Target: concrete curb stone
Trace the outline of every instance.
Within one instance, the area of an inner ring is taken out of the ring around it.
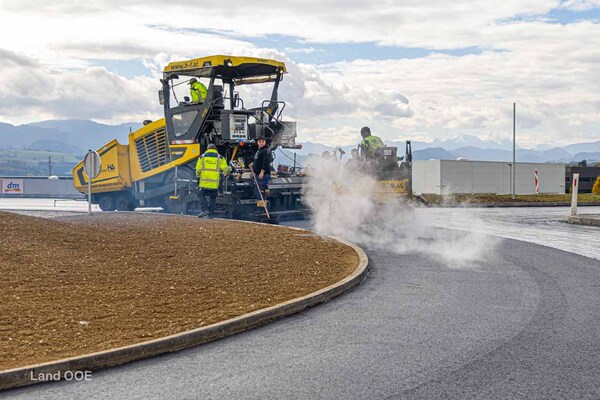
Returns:
[[[580,214],[582,215],[568,216],[567,218],[567,222],[573,224],[587,225],[594,226],[600,226],[600,214]]]

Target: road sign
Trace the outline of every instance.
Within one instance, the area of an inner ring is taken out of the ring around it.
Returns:
[[[101,168],[101,160],[99,154],[95,151],[89,150],[84,159],[84,171],[88,177],[92,179],[97,177],[99,175]]]
[[[99,175],[101,168],[101,160],[99,154],[95,151],[89,150],[84,159],[84,171],[88,177],[88,213],[91,214],[92,198],[92,192],[91,188],[92,186],[91,181]]]

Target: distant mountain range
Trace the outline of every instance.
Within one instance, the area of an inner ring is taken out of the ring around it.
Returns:
[[[431,159],[454,160],[463,157],[469,160],[492,161],[501,161],[505,162],[512,161],[512,143],[499,143],[491,141],[482,141],[476,137],[467,135],[462,135],[454,139],[440,140],[429,142],[412,141],[413,159],[418,160],[427,160]],[[591,162],[600,162],[600,140],[595,142],[573,144],[562,147],[551,148],[546,145],[540,145],[531,150],[517,147],[516,158],[518,162],[539,162],[568,163],[584,161]],[[335,148],[316,143],[305,142],[302,149],[296,152],[301,155],[315,154],[319,155],[324,151],[332,152]],[[405,142],[393,141],[385,141],[386,146],[398,146],[398,155],[404,154]],[[357,146],[343,146],[342,149],[348,153],[347,158],[351,149]]]
[[[16,126],[0,122],[0,149],[21,149],[46,150],[81,156],[89,149],[96,149],[101,147],[109,141],[116,138],[123,144],[127,143],[130,130],[136,130],[143,125],[139,123],[129,123],[118,125],[106,125],[87,120],[51,120]]]
[[[97,149],[116,137],[123,144],[127,143],[129,131],[141,128],[142,123],[129,123],[117,125],[106,125],[87,120],[51,120],[16,126],[0,123],[0,149],[21,149],[46,150],[81,156],[89,149]],[[463,157],[469,160],[502,161],[512,161],[512,142],[508,141],[498,142],[483,140],[471,135],[461,135],[454,138],[429,142],[412,141],[413,158],[417,160],[440,159],[455,159]],[[600,140],[592,143],[577,143],[562,147],[553,147],[546,145],[541,145],[531,149],[517,148],[517,162],[557,162],[566,163],[583,161],[594,162],[600,161]],[[335,148],[317,143],[301,142],[303,148],[295,152],[303,159],[310,154],[320,155],[324,151],[332,152]],[[405,142],[385,141],[387,146],[397,146],[399,155],[404,154]],[[341,147],[346,152],[345,159],[356,145]],[[285,151],[285,156],[291,156],[291,152]],[[277,161],[284,163],[285,157]]]

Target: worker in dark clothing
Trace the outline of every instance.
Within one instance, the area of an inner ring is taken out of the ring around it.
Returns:
[[[271,177],[270,173],[271,169],[270,165],[272,160],[271,152],[266,145],[266,139],[260,135],[256,141],[259,148],[254,157],[254,161],[251,163],[251,167],[255,175],[258,186],[254,188],[254,195],[257,200],[262,200],[259,191],[264,191],[268,186]]]
[[[358,149],[352,149],[351,152],[351,157],[347,162],[345,165],[349,170],[356,171],[360,169],[361,167],[362,161],[360,158]]]
[[[323,151],[321,156],[322,158],[323,159],[328,161],[332,159],[333,158],[330,152],[328,151]]]

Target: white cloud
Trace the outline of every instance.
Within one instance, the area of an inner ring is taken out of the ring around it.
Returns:
[[[24,122],[19,118],[35,116],[39,119],[59,118],[77,118],[119,122],[145,119],[159,114],[157,95],[159,85],[156,80],[146,77],[137,77],[129,80],[112,73],[101,67],[93,67],[82,70],[55,73],[22,56],[4,52],[0,64],[0,113],[5,121],[17,123]]]
[[[337,127],[309,128],[303,128],[301,132],[302,136],[302,141],[304,141],[323,144],[331,147],[349,145],[357,142],[360,137],[359,132],[354,126],[341,126]]]
[[[311,54],[317,52],[318,50],[313,47],[306,47],[300,48],[290,47],[286,47],[285,49],[286,53],[291,54]]]
[[[161,51],[188,46],[192,40],[177,40],[161,42],[156,29],[148,28],[167,25],[172,36],[178,31],[186,35],[192,34],[194,29],[209,29],[230,31],[236,36],[260,36],[275,34],[295,36],[316,43],[376,42],[381,44],[446,49],[474,46],[494,46],[485,33],[499,21],[521,15],[544,14],[561,3],[557,0],[505,0],[501,8],[484,0],[461,0],[450,2],[439,0],[417,0],[373,2],[368,0],[334,1],[307,0],[292,2],[250,2],[239,0],[229,1],[225,4],[218,2],[205,2],[199,6],[197,1],[188,0],[175,3],[153,0],[133,0],[126,2],[114,0],[79,1],[59,0],[48,3],[33,0],[0,1],[5,11],[8,32],[23,32],[23,38],[16,38],[18,43],[33,37],[39,40],[38,35],[27,34],[26,28],[33,26],[47,33],[42,41],[57,42],[72,40],[84,44],[100,40],[107,43],[107,48],[114,46],[119,54],[133,43],[140,47],[143,42],[150,49]],[[249,19],[258,14],[261,18]]]
[[[226,53],[275,58],[286,62],[290,73],[281,84],[281,99],[287,101],[286,114],[300,121],[302,134],[334,144],[357,140],[357,128],[369,124],[385,138],[441,138],[465,132],[496,140],[510,134],[512,101],[518,102],[519,129],[524,141],[557,143],[577,139],[597,140],[600,127],[600,68],[600,25],[591,21],[566,24],[551,24],[542,16],[554,8],[580,11],[599,6],[598,0],[543,1],[507,0],[500,7],[483,0],[471,1],[414,0],[373,2],[362,0],[324,2],[315,0],[290,3],[249,3],[241,0],[201,4],[190,0],[168,3],[149,0],[58,1],[46,2],[23,0],[17,2],[0,0],[0,34],[5,38],[0,49],[0,120],[24,122],[46,118],[89,118],[115,122],[159,116],[161,111],[155,96],[161,71],[166,62],[212,54]],[[300,55],[317,51],[316,43],[374,42],[379,44],[444,49],[478,47],[483,52],[459,57],[437,53],[423,58],[372,61],[360,59],[324,65],[295,64],[285,53],[252,45],[251,37],[269,34],[297,36],[308,43],[299,48],[288,42],[286,53]],[[106,60],[143,62],[149,74],[128,79],[96,66]],[[269,91],[240,88],[241,94],[266,98]],[[257,21],[248,19],[264,6],[270,10]]]
[[[563,2],[560,6],[560,8],[578,11],[584,11],[599,7],[600,7],[600,0],[568,0]]]
[[[519,128],[525,141],[534,144],[540,141],[563,143],[570,140],[570,135],[598,141],[600,125],[592,116],[600,112],[600,72],[597,67],[600,44],[600,27],[587,22],[575,24],[550,26],[537,22],[510,25],[505,33],[498,27],[496,42],[510,50],[485,52],[479,55],[456,57],[440,54],[422,58],[380,61],[358,60],[333,64],[322,67],[335,72],[352,91],[357,82],[368,82],[369,87],[380,93],[386,90],[395,90],[408,98],[412,115],[411,119],[399,113],[391,125],[409,134],[422,135],[424,128],[434,137],[452,136],[461,132],[474,133],[487,138],[501,138],[510,135],[512,123],[512,103],[517,101]],[[590,116],[582,119],[582,112]]]

